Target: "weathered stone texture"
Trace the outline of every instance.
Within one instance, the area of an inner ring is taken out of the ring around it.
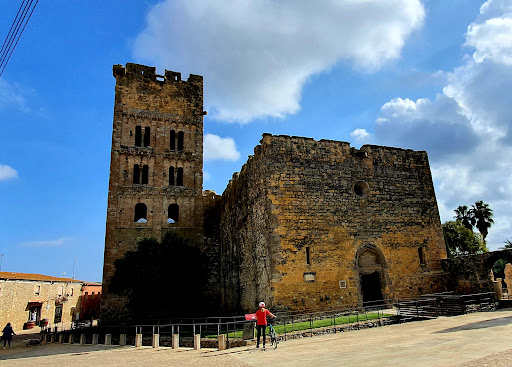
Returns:
[[[239,174],[235,174],[224,193],[221,232],[224,259],[223,270],[225,305],[234,309],[239,305],[246,310],[252,310],[259,300],[265,299],[273,307],[299,309],[362,303],[363,298],[363,274],[377,274],[378,280],[374,279],[384,298],[416,297],[421,294],[439,290],[441,271],[440,259],[446,258],[446,251],[426,152],[367,145],[358,150],[343,142],[264,134],[262,141]],[[311,260],[307,264],[307,251]]]
[[[108,204],[107,216],[103,284],[103,310],[106,316],[108,308],[118,308],[126,302],[120,299],[114,300],[108,291],[108,284],[115,270],[113,263],[127,251],[135,249],[137,238],[150,236],[160,239],[166,230],[175,230],[192,239],[197,243],[201,243],[203,230],[202,185],[203,135],[203,81],[201,76],[191,75],[187,81],[182,81],[180,73],[165,70],[165,76],[156,75],[155,68],[130,63],[125,66],[115,64],[113,71],[116,81]],[[147,206],[147,223],[135,223],[135,206],[140,203]],[[168,224],[168,209],[170,204],[177,204],[179,208],[179,221]],[[174,183],[169,180],[170,167],[174,168]],[[142,173],[144,165],[148,166],[146,183]],[[182,170],[182,183],[178,183],[178,170]],[[181,132],[183,147],[179,145]],[[135,165],[139,166],[139,175],[135,170]],[[135,183],[134,176],[139,177],[139,182]]]

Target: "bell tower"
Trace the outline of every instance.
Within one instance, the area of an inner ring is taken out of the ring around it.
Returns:
[[[156,68],[132,63],[124,65],[114,65],[113,74],[116,80],[106,231],[103,278],[103,310],[116,302],[108,292],[108,284],[115,271],[114,262],[128,251],[136,248],[137,239],[143,237],[154,237],[160,240],[165,231],[174,230],[198,244],[202,241],[203,225],[202,190],[203,170],[203,76],[191,75],[185,82],[179,73],[166,70],[164,75],[156,75]]]

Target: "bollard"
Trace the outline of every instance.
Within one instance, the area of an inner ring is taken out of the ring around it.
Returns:
[[[142,345],[142,334],[136,334],[135,343],[135,347],[141,347]]]
[[[153,334],[152,345],[153,348],[159,348],[159,334]]]
[[[59,343],[63,343],[64,341],[64,334],[60,333],[62,334],[59,334]]]
[[[118,345],[122,346],[126,346],[126,334],[120,334],[120,342],[119,342],[120,344]]]
[[[200,343],[201,339],[201,338],[200,334],[195,334],[194,337],[194,349],[197,350],[201,349]]]
[[[80,345],[84,345],[85,343],[85,334],[81,334],[80,337]]]
[[[73,344],[73,336],[75,335],[71,334],[69,336],[69,342],[68,340],[69,344]]]
[[[224,334],[222,334],[218,336],[218,349],[221,350],[226,350],[227,348],[226,339],[226,335]]]
[[[55,334],[52,333],[50,337],[50,343],[55,343]]]
[[[173,334],[172,337],[172,348],[175,349],[179,348],[179,334]]]
[[[92,344],[94,345],[98,345],[99,341],[99,334],[93,334],[92,339]]]
[[[104,345],[110,346],[111,344],[112,346],[112,334],[106,334],[105,337],[105,341]]]

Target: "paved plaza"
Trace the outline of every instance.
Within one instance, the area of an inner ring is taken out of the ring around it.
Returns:
[[[281,342],[277,350],[269,349],[261,351],[251,347],[234,348],[224,351],[209,349],[195,350],[184,348],[177,349],[145,347],[141,348],[127,347],[55,344],[26,347],[18,339],[11,349],[0,350],[0,365],[17,366],[37,366],[46,365],[69,366],[138,366],[178,366],[182,367],[195,366],[303,366],[424,366],[495,367],[512,366],[512,309],[478,313],[452,317],[442,317],[437,319],[322,336],[309,337]]]

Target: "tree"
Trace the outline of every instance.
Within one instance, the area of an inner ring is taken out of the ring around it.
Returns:
[[[461,222],[467,229],[472,230],[473,230],[473,226],[475,225],[475,219],[471,213],[472,212],[468,211],[468,207],[464,205],[463,205],[454,210],[456,214],[457,215],[453,218]]]
[[[451,257],[459,255],[482,253],[488,251],[482,236],[468,229],[459,221],[449,221],[442,224],[443,233],[445,238],[448,254]]]
[[[492,218],[493,217],[493,213],[492,209],[490,209],[489,205],[482,201],[478,201],[473,204],[468,212],[474,218],[477,228],[482,235],[484,242],[488,233],[488,229],[491,227],[494,222]]]
[[[188,240],[173,232],[167,232],[160,244],[155,238],[146,238],[139,240],[136,250],[127,252],[124,256],[115,262],[116,270],[109,286],[109,291],[128,298],[128,316],[124,323],[132,323],[151,322],[175,318],[200,315],[205,303],[202,298],[204,287],[207,281],[207,273],[206,260],[197,247],[189,244]]]
[[[512,249],[512,240],[507,239],[507,240],[504,241],[505,245],[502,249]]]
[[[493,264],[492,268],[495,279],[500,278],[505,278],[504,272],[506,265],[509,262],[504,259],[499,259]]]

